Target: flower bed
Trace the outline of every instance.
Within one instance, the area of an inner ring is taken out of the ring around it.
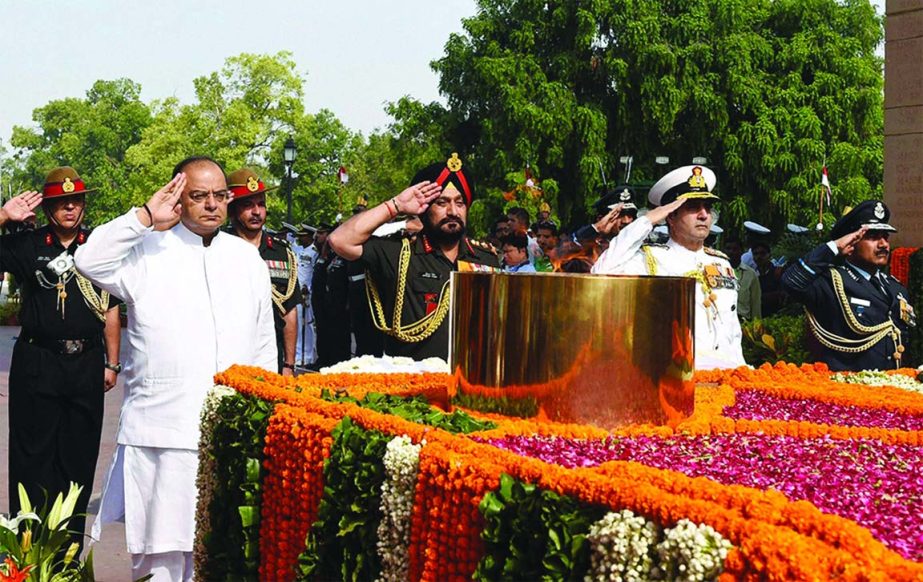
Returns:
[[[233,393],[216,389],[203,422],[202,469],[227,481],[219,485],[200,475],[211,508],[200,506],[199,533],[219,525],[234,534],[196,546],[197,562],[227,573],[257,563],[260,580],[339,578],[402,580],[592,578],[604,571],[653,579],[672,579],[685,571],[687,579],[762,578],[923,579],[923,519],[923,449],[923,395],[902,388],[852,385],[834,381],[824,366],[779,366],[699,374],[695,414],[676,428],[636,427],[613,431],[490,414],[446,413],[451,377],[444,374],[389,375],[371,374],[283,377],[257,369],[235,367],[215,378]],[[262,451],[261,469],[255,472],[245,459],[230,459],[229,450]],[[273,405],[266,419],[254,399]],[[770,403],[777,413],[761,412],[754,402]],[[231,443],[234,426],[246,443]],[[247,422],[232,418],[235,410],[248,413]],[[219,498],[229,503],[217,516]],[[239,523],[225,525],[237,511]],[[258,527],[258,545],[250,533]]]

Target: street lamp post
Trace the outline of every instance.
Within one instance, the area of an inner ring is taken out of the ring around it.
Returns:
[[[293,188],[292,179],[292,168],[296,153],[296,146],[293,139],[290,135],[284,145],[283,154],[283,159],[286,171],[287,191],[287,223],[292,224],[292,192]]]

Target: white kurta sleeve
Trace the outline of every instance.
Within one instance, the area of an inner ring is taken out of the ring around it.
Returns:
[[[271,297],[271,286],[269,270],[264,261],[260,260],[254,275],[256,277],[255,288],[261,290],[259,294],[259,313],[257,323],[257,330],[256,353],[254,357],[254,364],[269,371],[276,371],[278,367],[278,350],[276,342],[275,329],[273,314],[273,305]]]
[[[591,273],[602,274],[623,274],[623,269],[640,251],[642,244],[653,229],[653,224],[643,215],[623,228],[617,236],[611,241],[608,249],[602,253],[591,269]]]
[[[144,226],[137,218],[137,208],[132,208],[129,212],[94,229],[86,242],[78,248],[75,254],[75,261],[78,271],[98,286],[103,289],[127,302],[134,301],[138,282],[143,279],[143,262],[138,260],[139,254],[134,251],[149,233],[153,232],[153,228]]]

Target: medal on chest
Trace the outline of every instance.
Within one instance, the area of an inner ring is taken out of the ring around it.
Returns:
[[[904,297],[902,293],[898,294],[900,314],[901,320],[909,326],[914,327],[916,326],[916,320],[915,313],[911,304]]]
[[[500,268],[492,267],[488,265],[459,260],[457,263],[457,270],[460,272],[500,272]]]

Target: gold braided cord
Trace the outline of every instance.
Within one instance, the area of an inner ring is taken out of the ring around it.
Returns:
[[[870,336],[858,339],[852,339],[843,337],[828,331],[821,326],[814,316],[809,310],[804,309],[813,334],[818,341],[827,348],[844,353],[857,353],[865,351],[872,347],[889,335],[891,335],[891,329],[886,329],[882,330]]]
[[[845,293],[842,277],[836,269],[830,269],[831,277],[834,289],[840,303],[841,310],[850,329],[857,334],[866,334],[875,333],[894,326],[893,322],[889,319],[883,323],[873,326],[865,326],[858,321],[849,306],[849,301]]]
[[[289,276],[286,290],[284,294],[279,292],[273,284],[272,287],[272,300],[283,316],[286,312],[283,303],[288,300],[293,294],[297,284],[297,276],[296,259],[294,253],[290,248],[286,248],[287,257],[289,266]]]
[[[657,268],[656,261],[651,250],[649,246],[642,246],[642,250],[645,256],[645,260],[649,273],[649,275],[654,276],[657,274]]]
[[[94,290],[91,282],[75,270],[74,272],[78,287],[82,294],[87,305],[92,313],[101,321],[105,324],[105,314],[108,309],[110,296],[108,292],[102,289],[98,296]]]
[[[383,307],[377,287],[370,273],[366,273],[366,292],[372,316],[373,323],[377,329],[405,343],[414,343],[422,341],[430,336],[439,328],[448,312],[450,304],[450,297],[448,296],[449,282],[447,281],[442,287],[436,309],[419,320],[406,326],[401,326],[401,319],[405,297],[405,289],[411,254],[410,241],[404,238],[399,257],[397,284],[395,298],[392,326],[388,326]]]

